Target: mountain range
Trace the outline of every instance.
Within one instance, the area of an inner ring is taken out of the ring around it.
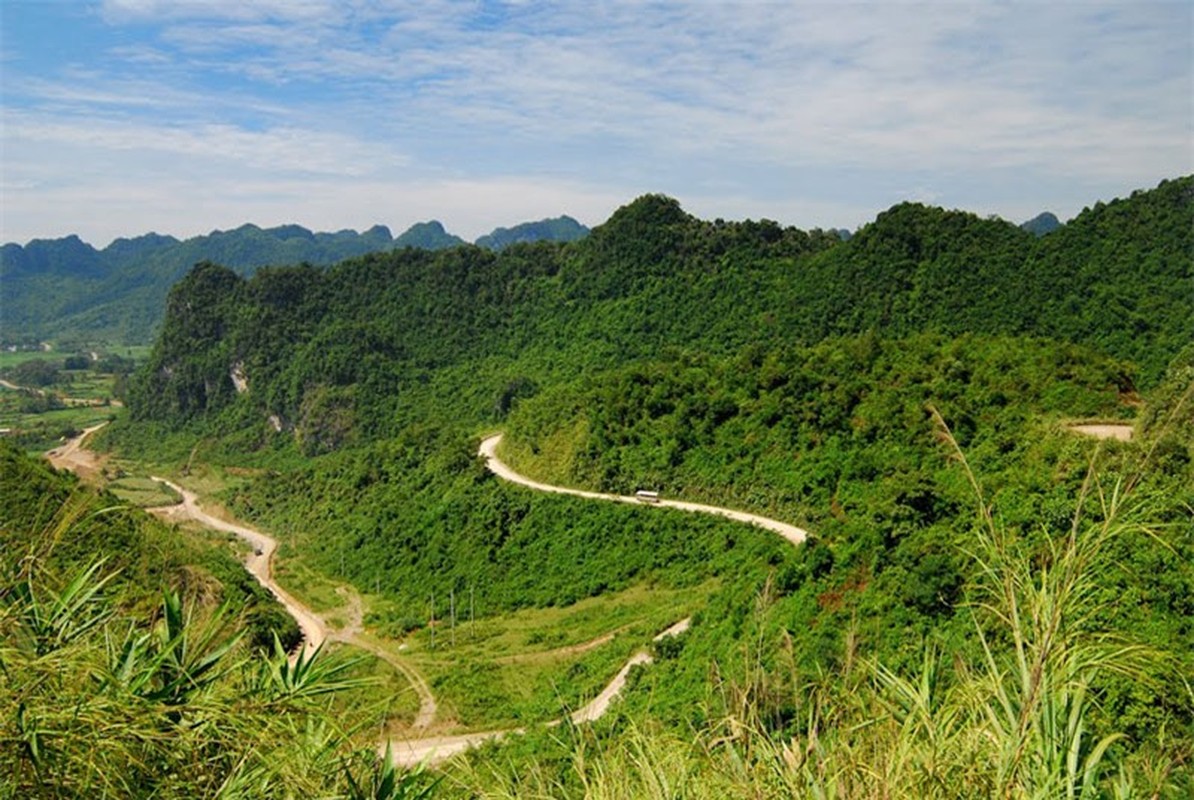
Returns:
[[[247,280],[234,270],[210,264],[191,271],[172,291],[142,397],[130,406],[152,417],[179,419],[244,402],[229,375],[236,371],[253,389],[254,416],[290,423],[312,414],[320,387],[352,388],[352,407],[374,409],[365,416],[396,425],[397,411],[382,412],[416,374],[464,368],[478,392],[503,408],[527,386],[553,382],[578,366],[606,368],[677,349],[716,354],[871,333],[892,338],[920,333],[1035,336],[1087,345],[1134,365],[1140,385],[1155,384],[1177,352],[1194,340],[1194,310],[1190,254],[1194,249],[1194,177],[1183,177],[1108,204],[1098,203],[1046,237],[1035,235],[1007,221],[913,203],[894,205],[844,242],[836,231],[805,231],[768,221],[703,221],[687,213],[674,198],[647,194],[621,208],[580,242],[520,245],[497,252],[476,248],[376,252],[323,269],[301,266],[261,270]],[[455,389],[432,403],[438,408],[464,399]]]
[[[248,276],[262,266],[304,263],[325,266],[366,253],[406,248],[436,250],[469,244],[465,240],[446,231],[441,223],[434,220],[415,224],[396,238],[386,226],[376,225],[363,232],[344,230],[332,233],[314,232],[296,224],[264,229],[253,224],[183,240],[153,232],[133,238],[119,238],[100,250],[72,235],[58,239],[36,239],[23,246],[12,242],[0,247],[0,336],[6,343],[73,336],[124,343],[147,342],[160,319],[168,289],[195,264],[206,261],[220,263]],[[499,250],[515,242],[572,241],[587,235],[588,229],[570,217],[563,216],[494,230],[475,241],[478,247]]]

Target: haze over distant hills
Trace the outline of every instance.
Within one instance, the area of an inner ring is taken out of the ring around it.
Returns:
[[[364,231],[313,232],[297,224],[266,228],[250,224],[185,240],[155,233],[117,240],[99,250],[74,235],[51,240],[34,240],[23,246],[11,242],[0,247],[0,338],[6,342],[77,335],[123,342],[147,341],[160,320],[168,289],[196,263],[211,260],[247,276],[262,266],[307,263],[322,267],[368,253],[411,247],[432,251],[469,244],[463,239],[445,230],[439,220],[417,223],[395,238],[387,227],[379,224]],[[573,241],[589,233],[587,228],[568,216],[497,229],[477,240],[476,245],[497,251],[515,242]]]

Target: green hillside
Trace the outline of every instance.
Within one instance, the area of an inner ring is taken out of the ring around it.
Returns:
[[[665,196],[641,196],[578,241],[372,253],[327,267],[264,267],[248,278],[214,262],[197,265],[171,290],[161,331],[147,364],[129,383],[128,414],[105,430],[103,446],[171,471],[201,467],[227,476],[218,500],[282,541],[283,564],[311,595],[348,584],[371,602],[364,623],[375,636],[408,644],[464,725],[530,726],[528,733],[448,767],[436,796],[782,797],[1183,796],[1194,746],[1194,629],[1194,363],[1194,177],[1093,207],[1045,237],[964,212],[901,203],[849,237],[758,222],[699,221]],[[578,685],[599,687],[618,659],[605,650],[553,673],[550,695],[519,705],[495,662],[435,649],[435,598],[449,597],[475,599],[478,618],[500,628],[519,615],[634,592],[658,592],[693,619],[688,633],[650,644],[656,663],[631,671],[623,703],[591,726],[534,727],[569,710]],[[532,491],[497,478],[475,454],[483,434],[505,432],[499,455],[516,470],[546,483],[625,494],[640,490],[767,515],[809,529],[810,539],[798,547],[758,527],[678,511]],[[1131,441],[1093,439],[1073,428],[1090,422],[1131,426]]]
[[[231,613],[239,615],[255,648],[270,650],[275,634],[289,647],[299,640],[298,627],[264,588],[245,572],[235,556],[225,545],[183,535],[112,495],[81,484],[74,476],[57,472],[42,460],[34,459],[0,439],[0,544],[11,559],[6,566],[5,579],[32,578],[54,584],[63,582],[100,560],[104,573],[113,574],[108,589],[120,606],[132,614],[143,614],[158,603],[163,586],[178,588],[189,601],[211,605],[227,603]]]
[[[845,243],[832,234],[784,229],[770,222],[710,223],[693,219],[671,199],[648,195],[621,209],[585,239],[570,245],[517,245],[497,254],[476,248],[375,254],[324,270],[297,267],[263,270],[248,281],[216,265],[198,267],[173,290],[167,306],[167,320],[133,405],[135,417],[173,422],[212,411],[239,414],[264,426],[271,415],[304,442],[314,435],[301,422],[316,408],[335,413],[316,415],[351,432],[392,433],[444,402],[469,420],[487,420],[506,393],[676,349],[728,355],[747,347],[769,348],[867,332],[887,337],[923,332],[1046,336],[1083,344],[1135,364],[1128,378],[1149,387],[1183,345],[1194,339],[1194,278],[1190,275],[1194,230],[1194,179],[1187,178],[1084,213],[1056,234],[1038,239],[1008,223],[906,203],[891,209]],[[237,364],[250,390],[239,395],[231,376]],[[471,377],[463,391],[447,373],[465,368]],[[307,446],[325,449],[341,434],[320,435]]]

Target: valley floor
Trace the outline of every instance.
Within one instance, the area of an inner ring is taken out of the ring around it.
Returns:
[[[155,476],[151,479],[173,490],[182,499],[178,504],[147,509],[157,515],[175,522],[189,520],[211,529],[233,534],[251,547],[243,562],[246,570],[278,600],[299,625],[303,635],[303,645],[291,655],[292,664],[300,655],[309,658],[328,642],[337,641],[365,650],[390,665],[404,676],[419,699],[419,709],[407,732],[414,733],[436,728],[438,705],[425,676],[408,660],[394,655],[393,648],[379,642],[364,629],[361,599],[349,586],[338,587],[337,592],[346,598],[349,611],[347,624],[337,627],[281,586],[275,578],[273,567],[278,544],[274,538],[248,526],[215,516],[202,508],[197,494],[168,479]],[[437,764],[484,742],[525,731],[523,727],[452,734],[448,728],[428,737],[387,737],[381,748],[388,746],[396,764],[409,767],[420,763]],[[486,438],[480,447],[490,470],[502,479],[540,491],[569,494],[604,501],[639,503],[639,498],[597,493],[539,483],[513,471],[496,456],[501,434]],[[567,716],[572,724],[590,723],[602,717],[622,691],[632,667],[652,662],[652,655],[645,649],[636,650],[594,699]],[[718,507],[664,499],[651,502],[652,506],[719,515],[776,532],[794,544],[800,544],[808,534],[789,524],[757,515]],[[86,438],[103,426],[98,424],[46,454],[53,465],[92,479],[102,467],[99,457],[85,447]],[[555,655],[578,655],[612,641],[618,632],[613,630],[583,644],[560,647]],[[682,618],[654,636],[655,642],[687,631],[692,618]],[[563,722],[558,719],[545,723],[551,727]],[[519,660],[516,655],[505,660]]]

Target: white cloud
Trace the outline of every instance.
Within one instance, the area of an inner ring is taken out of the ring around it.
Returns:
[[[1040,149],[1050,149],[1050,163],[1064,162],[1067,143],[1049,135],[1060,112],[1068,125],[1100,127],[1143,93],[1158,91],[1153,77],[1173,54],[1156,46],[1167,39],[1161,24],[1104,33],[1100,6],[1033,7],[884,5],[831,7],[818,5],[648,6],[623,4],[505,7],[508,16],[496,30],[469,28],[469,4],[449,4],[432,13],[412,14],[410,5],[358,4],[337,15],[324,5],[193,3],[171,4],[170,16],[184,20],[164,34],[167,40],[204,53],[234,52],[252,42],[255,55],[227,65],[257,79],[351,82],[379,85],[383,97],[420,116],[532,139],[602,135],[650,154],[745,149],[785,163],[830,157],[878,164],[894,158],[922,164],[997,152],[1005,163],[1037,163]],[[1147,140],[1141,151],[1152,154],[1167,137],[1150,132],[1163,123],[1173,128],[1178,113],[1146,118],[1122,140],[1105,141],[1104,149]],[[356,24],[393,10],[385,35],[363,34]],[[1051,91],[1049,83],[1065,76],[1065,92]],[[1108,81],[1123,85],[1117,97],[1103,90]],[[1057,107],[1056,96],[1085,104]],[[1180,99],[1181,77],[1167,87]]]
[[[499,216],[515,202],[497,191],[525,192],[527,198],[599,198],[610,208],[644,190],[668,191],[719,216],[766,216],[800,224],[848,224],[866,209],[879,210],[900,187],[917,186],[945,202],[983,202],[981,187],[1018,208],[1040,200],[1011,195],[1069,183],[1073,192],[1122,191],[1192,170],[1193,79],[1190,10],[1181,4],[639,4],[515,4],[206,0],[105,0],[100,11],[114,33],[150,31],[150,38],[122,41],[71,68],[25,75],[6,67],[4,182],[50,186],[66,181],[162,185],[161,169],[186,175],[195,196],[214,197],[237,192],[237,182],[290,187],[242,208],[285,208],[286,197],[329,196],[355,209],[349,181],[378,193],[419,191],[426,202],[458,202],[461,216],[485,228],[479,202],[493,202]],[[296,215],[308,206],[291,199]],[[445,206],[444,223],[458,220]]]
[[[334,13],[339,4],[331,0],[102,0],[101,12],[105,18],[114,23],[141,22],[149,20],[176,19],[213,19],[252,20],[273,18],[299,20],[326,17]]]
[[[68,174],[69,163],[48,158],[56,148],[82,155],[119,157],[119,153],[130,153],[142,160],[158,154],[178,164],[178,159],[196,159],[195,165],[205,169],[221,161],[234,168],[300,174],[326,174],[354,177],[403,164],[406,158],[378,144],[361,141],[335,133],[283,127],[254,131],[227,124],[209,124],[192,127],[169,127],[111,119],[72,120],[19,113],[5,114],[5,134],[8,150],[19,162],[42,164],[45,169]],[[126,177],[153,178],[134,165],[125,165]]]

